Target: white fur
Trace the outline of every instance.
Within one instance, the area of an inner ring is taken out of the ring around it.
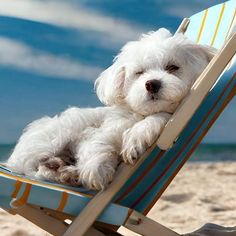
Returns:
[[[210,51],[205,47],[193,44],[182,34],[171,35],[166,29],[162,29],[142,36],[140,40],[127,43],[121,50],[120,54],[116,57],[113,64],[101,74],[95,83],[96,91],[99,98],[107,107],[90,108],[86,109],[70,108],[61,114],[52,118],[46,117],[33,122],[26,128],[7,163],[12,170],[18,173],[38,178],[76,186],[81,184],[89,189],[103,189],[112,181],[116,168],[120,160],[133,164],[138,157],[144,153],[146,149],[154,143],[171,115],[188,92],[193,83],[209,62],[212,56]],[[158,93],[152,94],[148,92],[145,85],[148,80],[159,80],[163,84]],[[173,64],[180,67],[177,71],[171,72],[166,71],[166,65]]]

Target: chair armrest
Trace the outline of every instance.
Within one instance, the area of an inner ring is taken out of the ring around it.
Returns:
[[[209,64],[198,78],[192,87],[190,91],[188,96],[184,99],[176,111],[166,125],[157,142],[157,146],[162,150],[166,150],[171,147],[182,131],[185,127],[212,87],[217,80],[220,75],[224,70],[227,66],[230,61],[236,53],[236,33],[234,33],[227,41],[218,53],[214,57]]]

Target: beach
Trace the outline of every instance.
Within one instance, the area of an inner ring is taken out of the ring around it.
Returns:
[[[151,218],[179,233],[186,233],[191,232],[208,222],[219,224],[225,226],[236,226],[236,220],[236,162],[231,161],[223,162],[217,161],[219,162],[190,162],[185,165],[167,189],[159,201],[155,205],[148,215]],[[17,215],[12,215],[0,209],[0,228],[1,236],[45,236],[50,235],[28,221]],[[126,235],[136,235],[123,228],[122,227],[119,231]]]

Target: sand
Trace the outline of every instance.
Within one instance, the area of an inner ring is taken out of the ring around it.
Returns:
[[[186,233],[191,232],[199,228],[206,223],[210,222],[226,226],[236,226],[236,162],[220,162],[218,163],[192,163],[188,164],[183,168],[163,195],[150,212],[148,216],[163,224],[179,233]],[[31,223],[21,217],[16,215],[14,216],[1,210],[0,211],[0,236],[43,236],[50,235]],[[126,235],[136,235],[123,228],[119,231]]]

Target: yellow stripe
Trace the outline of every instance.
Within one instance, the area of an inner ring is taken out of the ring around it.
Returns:
[[[61,200],[59,205],[57,209],[55,210],[58,211],[62,212],[64,208],[66,205],[68,198],[68,193],[64,192],[62,192]]]
[[[18,207],[24,205],[27,201],[30,193],[31,187],[33,185],[29,184],[26,184],[25,190],[24,191],[21,197],[12,203],[14,207]]]
[[[11,198],[16,198],[18,194],[19,190],[20,191],[22,185],[22,181],[21,183],[18,179],[15,183],[15,188],[11,196]]]
[[[225,40],[225,42],[228,36],[232,26],[235,19],[236,13],[236,8],[234,11],[234,14],[229,27],[226,35]]]
[[[219,17],[217,23],[213,37],[211,41],[210,47],[211,46],[213,46],[215,40],[219,27],[221,21],[224,11],[225,7],[225,3],[223,3]]]
[[[202,33],[205,23],[208,13],[208,9],[207,8],[204,12],[204,14],[200,29],[198,35],[197,39],[197,43],[199,43]]]

